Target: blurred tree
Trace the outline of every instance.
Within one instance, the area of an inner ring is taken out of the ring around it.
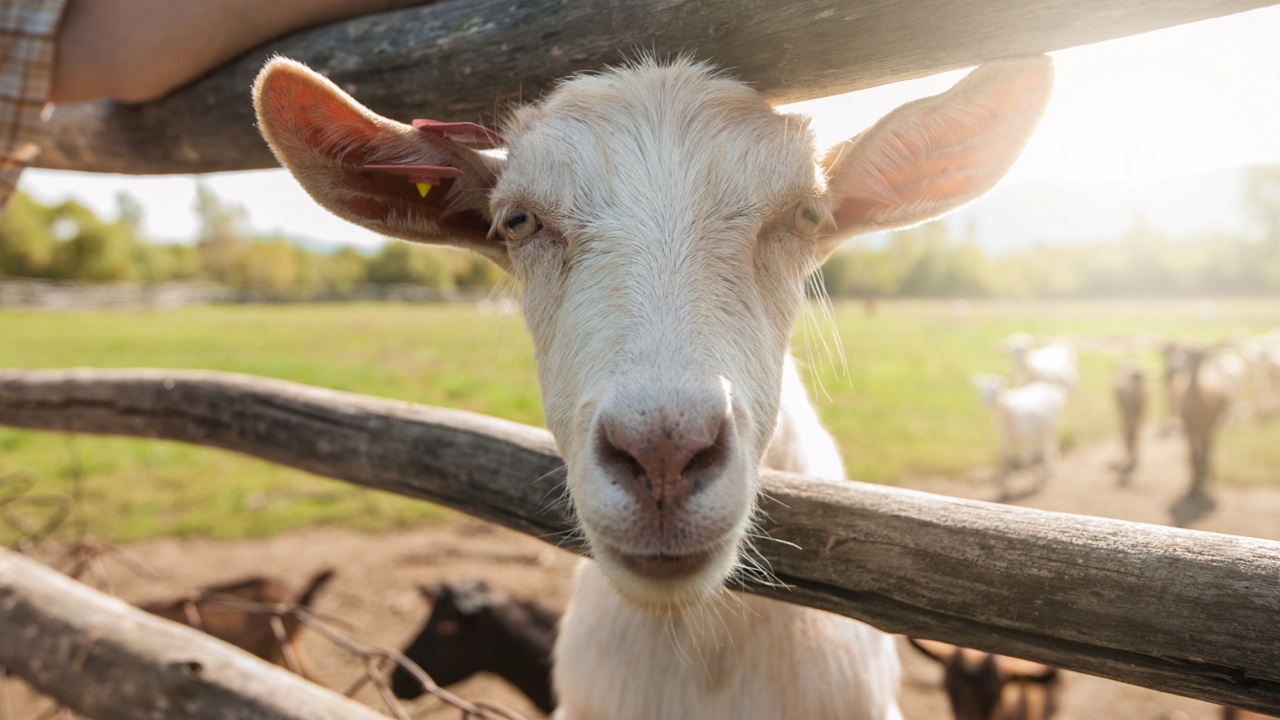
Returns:
[[[986,288],[984,279],[986,259],[977,244],[975,226],[970,226],[964,239],[958,242],[952,239],[950,228],[945,221],[936,221],[894,233],[890,242],[889,251],[893,264],[897,266],[897,291],[902,294],[917,296],[946,297],[969,296],[985,294]]]
[[[1262,226],[1262,243],[1269,256],[1280,250],[1280,166],[1256,166],[1250,168],[1247,174],[1244,193],[1246,202]]]
[[[144,235],[142,228],[144,217],[144,210],[138,200],[128,193],[121,192],[116,195],[117,215],[117,222],[123,226],[136,237],[140,238]]]
[[[260,293],[272,299],[280,299],[294,295],[303,289],[299,285],[299,250],[281,237],[266,239],[257,239],[242,247],[236,260],[236,270],[234,274],[238,284],[256,293]]]
[[[242,270],[243,257],[250,234],[247,227],[247,216],[242,207],[226,205],[203,183],[197,185],[196,209],[199,225],[196,243],[201,259],[204,272],[209,279],[234,285],[244,279],[238,274]]]
[[[0,275],[27,277],[45,277],[51,270],[55,248],[54,239],[50,231],[50,209],[36,201],[24,192],[19,191],[13,198],[5,212],[0,215]]]
[[[328,257],[322,267],[320,274],[322,286],[336,297],[350,297],[358,285],[365,280],[367,259],[354,248],[345,246]]]
[[[493,287],[502,281],[504,277],[503,271],[492,262],[474,253],[467,252],[465,253],[456,253],[454,278],[456,285],[464,287]]]
[[[176,243],[145,245],[146,254],[139,262],[141,269],[139,275],[141,279],[153,282],[172,280],[190,280],[205,277],[202,267],[202,259],[197,248],[192,245]]]
[[[1113,274],[1105,285],[1095,283],[1096,292],[1103,292],[1127,294],[1168,294],[1176,289],[1176,283],[1168,263],[1171,250],[1164,238],[1151,224],[1145,215],[1140,212],[1135,215],[1129,228],[1121,238],[1119,252],[1123,254],[1111,266]]]
[[[68,200],[51,209],[49,229],[61,240],[56,245],[52,267],[54,276],[69,279],[106,280],[135,280],[138,275],[134,260],[139,248],[140,240],[121,222],[104,222],[85,206],[74,200]]]
[[[397,241],[390,241],[384,245],[380,251],[368,264],[367,281],[379,284],[411,283],[439,289],[450,289],[454,287],[454,279],[451,267],[454,256],[447,250]]]
[[[872,248],[847,245],[833,253],[820,270],[824,285],[831,296],[871,298],[893,295],[897,292],[891,267],[886,253]]]

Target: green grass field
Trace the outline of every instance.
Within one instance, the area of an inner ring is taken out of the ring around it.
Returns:
[[[542,424],[530,343],[519,318],[482,317],[469,305],[329,305],[223,306],[166,311],[67,313],[0,312],[0,367],[54,368],[75,366],[206,368],[283,378],[337,389],[475,411],[530,424]],[[973,371],[1005,372],[1008,362],[995,349],[999,340],[1015,330],[1048,335],[1128,336],[1140,332],[1189,338],[1221,339],[1235,331],[1260,331],[1280,325],[1280,301],[1219,301],[1213,320],[1197,319],[1190,301],[1072,302],[1013,305],[975,303],[966,317],[957,317],[947,302],[882,302],[876,315],[866,315],[861,304],[838,305],[833,321],[848,363],[821,349],[835,345],[829,322],[802,324],[794,346],[813,378],[811,388],[822,414],[842,445],[852,479],[890,483],[909,474],[955,474],[993,463],[994,439],[991,425],[967,379]],[[78,472],[84,479],[84,500],[77,508],[90,533],[116,541],[192,533],[224,537],[267,535],[305,524],[330,523],[371,530],[419,522],[443,514],[430,506],[361,489],[220,451],[152,441],[0,430],[0,476],[17,470],[35,473],[41,493],[65,492]],[[1280,425],[1239,424],[1222,442],[1218,474],[1224,483],[1259,483],[1280,481]],[[1116,423],[1107,385],[1119,353],[1086,350],[1082,355],[1082,388],[1069,410],[1066,432],[1073,443],[1113,435]],[[1154,354],[1140,356],[1156,378]],[[0,543],[13,536],[3,527]]]

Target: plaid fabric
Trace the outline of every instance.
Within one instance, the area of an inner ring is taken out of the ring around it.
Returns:
[[[54,37],[66,0],[0,0],[0,208],[7,204],[21,172],[40,150],[34,141],[39,134],[51,86],[55,48]]]

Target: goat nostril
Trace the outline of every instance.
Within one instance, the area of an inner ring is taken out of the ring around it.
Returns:
[[[607,428],[597,433],[595,453],[598,460],[611,474],[628,484],[633,483],[640,484],[648,495],[653,493],[652,481],[644,468],[634,455],[614,440]]]
[[[699,473],[704,470],[715,467],[723,461],[726,455],[724,438],[725,433],[719,430],[711,443],[694,454],[685,465],[684,473]]]

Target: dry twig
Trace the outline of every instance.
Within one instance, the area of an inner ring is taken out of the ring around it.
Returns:
[[[63,572],[78,581],[87,571],[95,579],[98,589],[114,595],[102,558],[109,557],[135,574],[148,580],[158,580],[159,576],[141,561],[125,551],[109,543],[100,542],[91,535],[82,535],[71,542],[64,551],[64,567],[70,566]]]
[[[20,534],[15,548],[22,552],[28,552],[48,541],[51,534],[64,523],[69,515],[73,503],[70,497],[63,495],[30,493],[36,484],[35,474],[29,471],[18,471],[0,476],[0,519]],[[18,506],[53,508],[51,512],[40,521],[33,521],[18,510]]]
[[[415,663],[398,651],[390,648],[366,646],[344,635],[327,624],[306,608],[295,608],[300,621],[346,651],[365,660],[365,676],[345,693],[349,696],[368,682],[372,682],[389,709],[397,718],[408,720],[408,714],[391,692],[383,676],[381,668],[383,663],[390,661],[404,668],[422,685],[424,691],[461,711],[463,720],[475,717],[480,720],[525,720],[522,716],[502,706],[486,702],[470,702],[440,687]]]

